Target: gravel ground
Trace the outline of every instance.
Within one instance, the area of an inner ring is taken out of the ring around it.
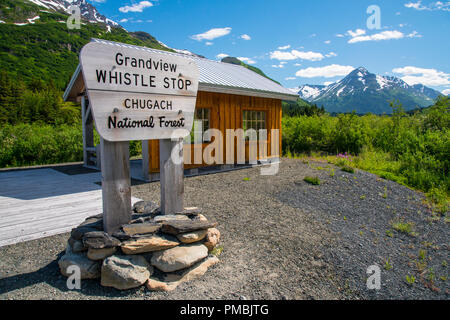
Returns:
[[[182,284],[172,293],[151,292],[143,287],[134,290],[122,291],[101,287],[96,280],[83,280],[81,290],[67,290],[65,278],[59,274],[57,260],[63,253],[69,234],[64,234],[0,248],[0,299],[394,299],[449,299],[448,273],[449,251],[449,230],[443,218],[430,220],[431,214],[422,202],[424,198],[422,194],[362,171],[350,174],[335,168],[335,174],[317,167],[325,164],[288,159],[283,159],[277,176],[261,176],[259,167],[185,179],[185,206],[201,206],[208,219],[217,221],[222,234],[221,243],[224,249],[220,257],[221,263],[213,267],[200,279]],[[133,185],[132,196],[159,202],[159,182]],[[381,268],[381,290],[366,289],[367,267],[376,263]],[[400,219],[415,224],[415,236],[403,234],[392,229],[391,222]],[[313,186],[303,181],[304,176],[319,176],[322,182],[320,186]],[[406,283],[405,275],[414,275],[416,279],[412,285]],[[386,230],[393,230],[391,236],[386,235]],[[432,283],[430,274],[435,275]]]

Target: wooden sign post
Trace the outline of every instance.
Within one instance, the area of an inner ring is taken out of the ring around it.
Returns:
[[[131,196],[129,158],[129,140],[140,140],[160,139],[161,157],[161,209],[164,214],[172,214],[183,210],[184,175],[183,166],[183,138],[189,134],[192,129],[198,84],[198,69],[194,60],[169,53],[163,54],[141,47],[109,42],[94,41],[84,46],[79,56],[86,90],[97,130],[101,138],[101,159],[104,230],[109,233],[116,231],[122,224],[128,223],[131,218]]]
[[[183,140],[173,141],[169,139],[160,140],[160,174],[161,196],[161,209],[164,214],[173,214],[183,211],[184,179],[183,152]]]

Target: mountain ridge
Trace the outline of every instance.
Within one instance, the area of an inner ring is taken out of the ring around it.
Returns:
[[[410,86],[401,79],[393,76],[382,76],[371,73],[364,67],[359,67],[350,72],[348,75],[339,81],[328,85],[302,85],[296,89],[301,98],[311,103],[319,105],[323,105],[328,112],[343,113],[354,111],[359,114],[370,113],[380,114],[385,113],[392,113],[390,102],[395,101],[399,101],[407,111],[417,108],[422,108],[431,105],[441,93],[433,89],[420,84]]]

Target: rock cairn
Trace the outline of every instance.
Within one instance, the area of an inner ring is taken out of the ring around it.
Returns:
[[[217,223],[209,222],[198,207],[185,208],[183,212],[172,215],[162,215],[159,208],[153,201],[139,201],[133,207],[132,219],[128,224],[122,225],[120,229],[111,235],[103,231],[103,222],[101,214],[88,218],[76,228],[72,229],[65,253],[59,261],[59,267],[62,274],[68,277],[72,274],[73,270],[68,268],[73,265],[77,265],[80,270],[81,279],[96,279],[100,278],[102,286],[113,287],[120,290],[124,290],[146,285],[149,290],[158,291],[173,291],[180,283],[200,277],[206,272],[209,267],[219,262],[218,258],[211,253],[220,240],[220,231],[216,229]]]

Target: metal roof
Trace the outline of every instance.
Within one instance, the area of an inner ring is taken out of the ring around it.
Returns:
[[[210,60],[205,58],[179,53],[168,52],[145,47],[131,45],[94,38],[90,41],[118,46],[132,48],[160,54],[180,56],[195,61],[199,69],[199,91],[217,92],[242,95],[272,98],[284,100],[297,100],[298,95],[271,80],[264,77],[242,66]],[[64,100],[74,100],[76,96],[80,93],[80,88],[85,86],[79,83],[83,81],[80,73],[81,69],[78,65],[64,94]]]

